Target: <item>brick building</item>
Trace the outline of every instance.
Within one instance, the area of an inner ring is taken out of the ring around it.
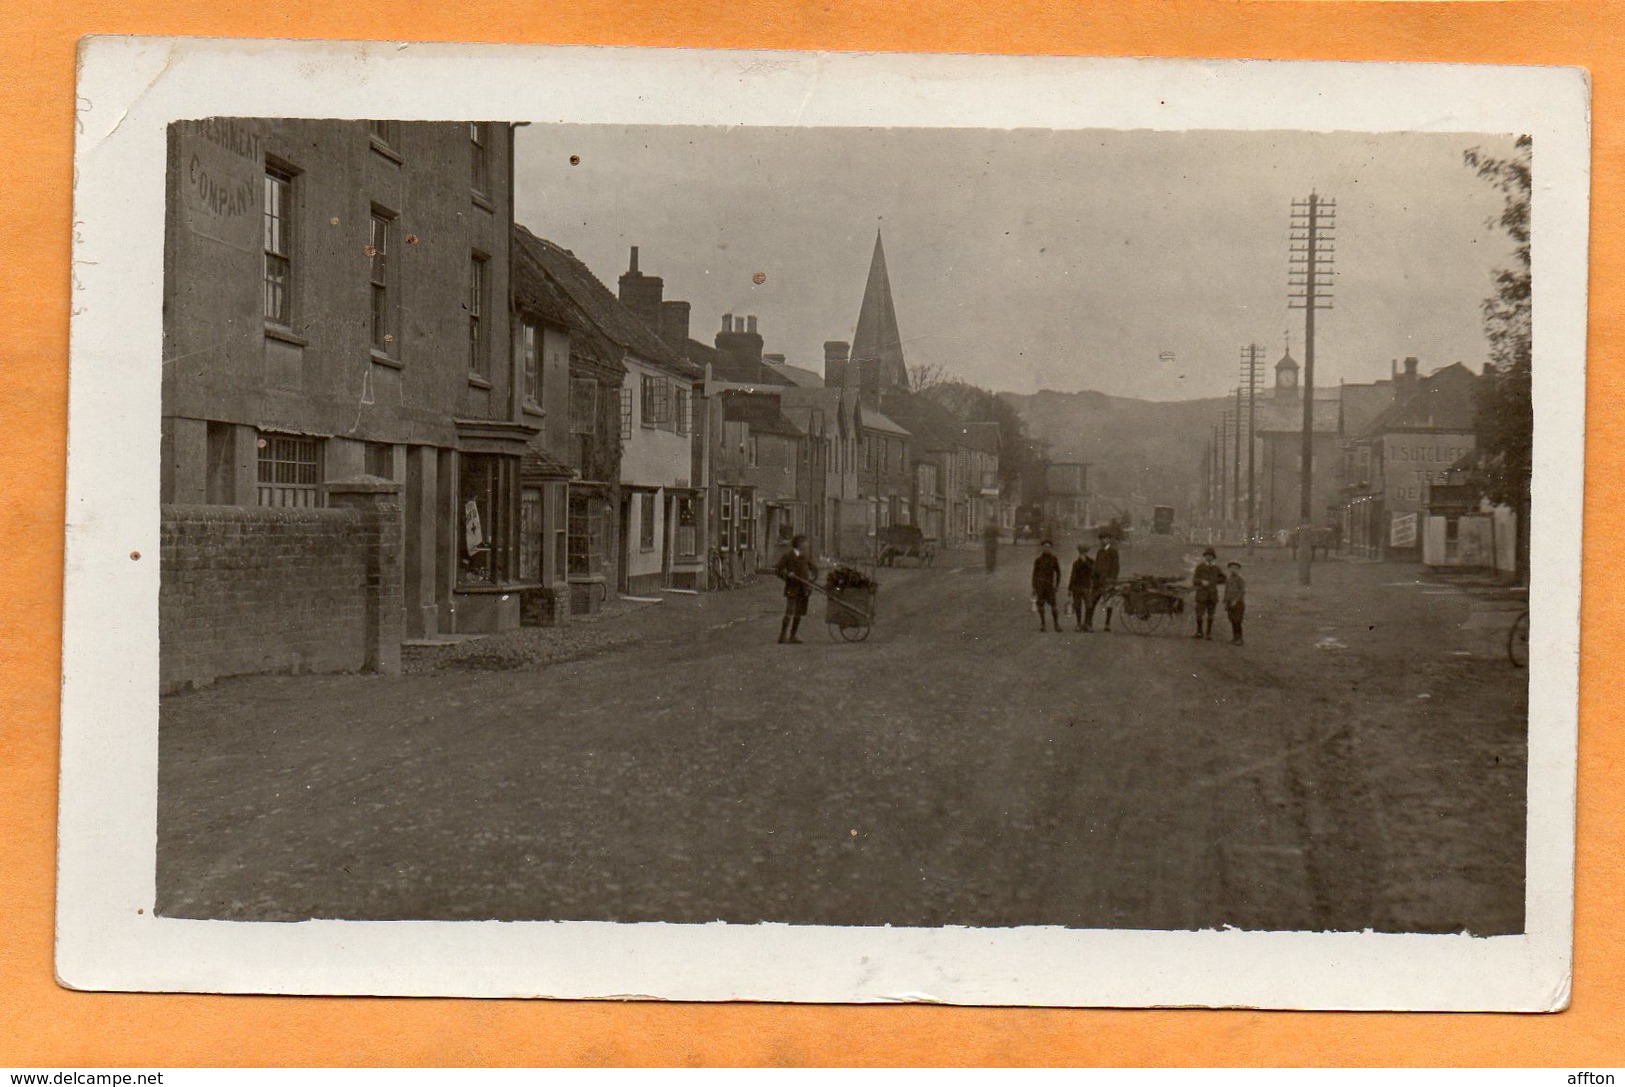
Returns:
[[[368,477],[395,483],[401,508],[399,623],[410,637],[516,626],[521,571],[521,463],[539,426],[525,408],[509,317],[509,233],[512,193],[511,131],[505,124],[485,123],[216,119],[172,124],[168,145],[161,497],[164,504],[320,509],[338,482]]]

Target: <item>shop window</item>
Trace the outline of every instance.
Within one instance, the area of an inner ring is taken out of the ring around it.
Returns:
[[[321,449],[319,440],[311,437],[262,433],[258,441],[258,505],[277,507],[314,507],[320,505]]]
[[[459,584],[470,586],[496,585],[512,580],[517,559],[515,541],[516,470],[517,458],[497,455],[464,453],[459,456],[459,541],[460,545]]]
[[[693,556],[697,555],[698,535],[698,500],[692,496],[680,496],[675,499],[677,527],[677,551],[682,556]]]
[[[594,496],[582,494],[569,494],[568,499],[567,572],[569,577],[595,577],[603,574],[604,538],[604,503]]]
[[[554,542],[554,549],[552,555],[554,580],[559,581],[565,580],[568,574],[567,563],[568,539],[568,489],[563,483],[549,484],[548,489],[551,493],[550,504],[553,514],[551,523]]]

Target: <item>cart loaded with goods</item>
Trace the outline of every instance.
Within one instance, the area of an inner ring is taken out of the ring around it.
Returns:
[[[875,611],[875,602],[879,587],[878,583],[861,569],[837,564],[830,571],[823,587],[818,590],[826,597],[825,621],[831,638],[855,642],[868,638]]]

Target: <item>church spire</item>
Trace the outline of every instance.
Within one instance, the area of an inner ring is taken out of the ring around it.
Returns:
[[[875,244],[850,358],[861,376],[863,391],[888,388],[907,388],[908,380],[880,232],[877,227]]]

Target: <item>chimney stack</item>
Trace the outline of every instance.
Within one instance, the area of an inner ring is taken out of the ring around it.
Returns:
[[[715,348],[728,355],[739,364],[741,369],[749,370],[753,368],[758,375],[756,380],[771,380],[763,366],[763,337],[755,331],[755,318],[747,318],[725,315],[723,323],[723,329],[715,338]]]
[[[661,308],[660,333],[662,339],[671,347],[680,353],[685,352],[690,332],[691,304],[686,301],[663,301]]]
[[[1418,358],[1413,356],[1403,359],[1403,371],[1396,380],[1396,397],[1400,399],[1408,398],[1416,393],[1419,385]]]
[[[846,379],[850,349],[850,343],[843,341],[826,341],[823,346],[824,354],[825,386],[831,388],[842,388],[846,386]]]
[[[642,274],[638,269],[638,247],[632,246],[630,250],[629,269],[619,277],[619,301],[654,333],[659,336],[662,324],[663,282],[661,278]]]

